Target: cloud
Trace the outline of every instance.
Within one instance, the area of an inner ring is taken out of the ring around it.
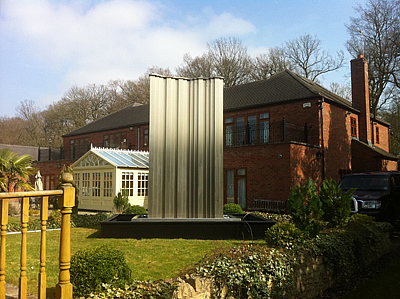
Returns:
[[[1,0],[0,31],[0,41],[7,41],[7,45],[18,44],[27,58],[25,63],[56,73],[60,76],[59,88],[61,94],[74,85],[83,86],[93,83],[104,84],[113,79],[136,79],[152,66],[174,69],[181,64],[183,55],[188,52],[195,56],[204,53],[207,43],[219,37],[234,36],[239,37],[256,31],[253,24],[226,12],[217,13],[207,8],[195,15],[183,14],[174,14],[173,8],[166,7],[163,2],[123,0],[95,1],[7,0]]]

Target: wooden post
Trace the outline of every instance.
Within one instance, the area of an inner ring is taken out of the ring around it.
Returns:
[[[6,295],[6,283],[5,278],[6,256],[6,239],[8,220],[8,209],[9,199],[1,199],[0,208],[0,214],[1,234],[0,257],[0,299],[5,299]]]
[[[72,210],[75,204],[75,189],[76,188],[72,187],[73,178],[71,173],[64,173],[61,178],[62,184],[63,193],[63,197],[58,200],[58,203],[61,210],[62,218],[60,244],[59,267],[60,271],[59,278],[59,282],[56,286],[56,299],[72,299],[72,291],[73,287],[70,281],[70,259],[71,255],[70,248],[70,222]]]
[[[27,255],[27,229],[29,218],[29,197],[25,197],[21,199],[21,254],[20,267],[19,290],[19,299],[26,299],[27,295],[27,275],[26,271]]]
[[[47,275],[45,271],[46,257],[46,231],[48,216],[48,196],[42,196],[41,199],[41,208],[40,212],[41,226],[41,239],[40,266],[40,270],[38,278],[38,299],[46,299],[46,288],[47,286],[46,281]]]

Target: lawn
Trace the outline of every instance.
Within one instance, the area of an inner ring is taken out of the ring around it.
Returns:
[[[73,254],[78,250],[90,247],[105,245],[122,251],[132,271],[132,278],[139,280],[155,280],[172,278],[176,278],[179,274],[180,270],[200,260],[205,254],[213,252],[216,248],[230,247],[241,243],[240,241],[228,240],[215,241],[211,240],[157,239],[101,239],[99,229],[77,228],[71,228],[71,253]],[[47,258],[46,262],[47,284],[47,291],[49,299],[54,296],[55,285],[58,283],[58,267],[59,241],[60,231],[47,231]],[[37,280],[40,267],[40,233],[28,233],[28,259],[27,266],[28,288],[29,292],[37,295]],[[18,286],[19,275],[20,271],[20,250],[21,234],[7,234],[6,241],[7,250],[6,263],[6,281]]]

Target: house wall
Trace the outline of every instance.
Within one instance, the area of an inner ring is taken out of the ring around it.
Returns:
[[[385,125],[378,122],[371,122],[373,144],[379,147],[388,152],[390,152],[390,129],[388,125]],[[377,130],[379,131],[378,136],[379,134],[379,140],[377,137]]]
[[[70,147],[72,139],[76,142],[79,141],[79,145],[85,144],[85,138],[90,147],[91,142],[94,146],[103,147],[104,135],[112,135],[126,133],[126,143],[121,145],[121,148],[129,148],[133,150],[148,150],[149,148],[148,141],[145,145],[145,130],[149,128],[148,124],[138,126],[128,127],[92,133],[73,136],[64,137],[63,144],[67,152]],[[137,138],[139,134],[139,139]]]
[[[321,177],[321,160],[317,160],[318,147],[305,145],[305,144],[278,143],[276,144],[269,144],[252,146],[232,147],[226,147],[224,150],[224,171],[231,169],[245,169],[247,186],[246,191],[246,208],[252,208],[254,199],[275,200],[287,200],[291,189],[294,185],[299,184],[305,179],[310,177],[319,182]],[[224,187],[224,193],[226,196],[226,178],[225,176]]]
[[[56,161],[39,161],[41,162],[35,161],[32,166],[41,172],[43,185],[44,190],[54,190],[59,183],[59,175],[64,165],[67,167],[71,165],[76,160],[60,160]],[[31,182],[34,183],[35,179],[33,175]]]
[[[323,118],[324,122],[323,126],[324,132],[324,139],[325,171],[325,178],[330,179],[332,178],[338,181],[343,173],[349,172],[351,169],[351,117],[354,117],[358,121],[358,116],[352,113],[348,114],[349,111],[325,101],[323,108]]]

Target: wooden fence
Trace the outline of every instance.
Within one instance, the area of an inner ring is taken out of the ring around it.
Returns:
[[[60,196],[58,202],[62,216],[60,243],[59,266],[59,281],[56,287],[56,299],[62,298],[67,299],[72,299],[72,285],[70,281],[70,225],[72,209],[75,204],[75,189],[72,185],[72,175],[65,173],[62,178],[62,185],[61,190],[37,191],[5,193],[0,193],[0,215],[1,233],[0,256],[0,299],[6,299],[6,241],[8,218],[9,199],[20,198],[21,206],[21,252],[20,267],[19,290],[19,298],[23,299],[27,298],[27,277],[26,273],[27,255],[27,229],[29,218],[29,197],[40,197],[41,242],[40,251],[40,267],[38,275],[38,299],[46,299],[46,230],[48,215],[48,206],[49,196]]]

